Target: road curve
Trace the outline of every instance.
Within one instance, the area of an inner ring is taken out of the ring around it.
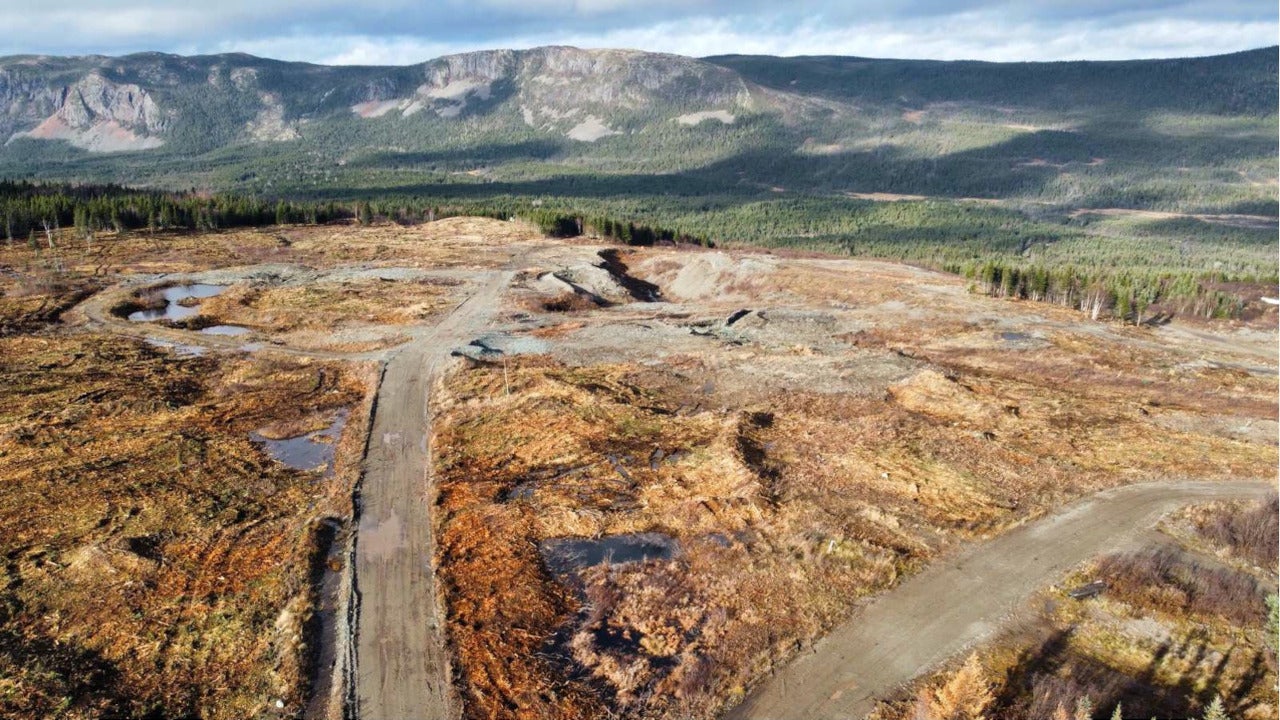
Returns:
[[[1277,489],[1275,483],[1182,481],[1133,485],[1101,492],[1046,517],[935,563],[883,595],[760,686],[726,716],[730,720],[784,720],[860,718],[872,710],[876,699],[975,643],[991,637],[1003,617],[1038,589],[1057,580],[1070,568],[1095,555],[1133,545],[1160,517],[1184,504],[1217,499],[1260,498]]]
[[[387,363],[378,392],[358,497],[352,585],[353,649],[347,716],[363,720],[392,719],[434,720],[458,717],[458,708],[453,699],[449,663],[433,565],[434,545],[431,516],[435,490],[430,474],[430,435],[429,392],[450,358],[450,350],[472,339],[490,319],[515,272],[493,272],[483,286],[450,314],[430,334],[399,348]]]
[[[119,335],[215,350],[241,350],[253,339],[242,336],[223,336],[203,334],[195,331],[169,327],[153,322],[134,322],[114,315],[110,310],[143,286],[139,284],[124,283],[97,293],[85,300],[75,308],[75,312],[81,314],[89,327],[101,328]],[[254,343],[258,350],[299,357],[327,360],[350,361],[382,359],[388,352],[383,350],[353,353],[298,348],[266,342]]]

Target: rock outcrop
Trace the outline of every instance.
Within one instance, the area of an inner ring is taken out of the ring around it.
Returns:
[[[10,109],[24,104],[37,107],[53,102],[52,112],[31,130],[15,133],[10,140],[22,137],[65,140],[78,147],[97,152],[111,152],[157,148],[165,142],[160,136],[167,128],[168,120],[149,93],[138,85],[115,83],[96,72],[92,72],[53,95],[47,88],[29,87],[23,101],[10,105]],[[8,86],[10,93],[15,95],[13,86]]]

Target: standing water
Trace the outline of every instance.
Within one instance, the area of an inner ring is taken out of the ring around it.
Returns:
[[[139,310],[128,314],[128,320],[138,322],[148,322],[160,320],[176,321],[191,317],[198,313],[198,308],[182,305],[183,301],[191,299],[199,300],[215,296],[223,292],[227,286],[196,283],[198,284],[181,285],[164,288],[161,292],[166,304],[163,308]]]
[[[335,449],[349,412],[344,409],[339,412],[329,427],[321,431],[301,436],[276,440],[269,439],[256,432],[250,435],[251,439],[261,444],[275,459],[291,468],[302,470],[315,470],[322,469],[327,477],[333,472]]]

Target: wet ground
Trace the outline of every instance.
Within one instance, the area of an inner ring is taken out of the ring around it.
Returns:
[[[251,438],[262,445],[275,459],[291,468],[302,470],[322,470],[327,477],[333,472],[335,450],[348,416],[348,410],[341,410],[336,416],[327,429],[301,436],[281,439],[269,439],[257,433],[251,434]]]
[[[163,298],[164,306],[159,308],[138,310],[128,314],[127,319],[134,322],[177,321],[194,317],[199,311],[197,306],[199,300],[219,295],[226,290],[226,286],[200,283],[184,285],[176,285],[159,290],[159,295]]]

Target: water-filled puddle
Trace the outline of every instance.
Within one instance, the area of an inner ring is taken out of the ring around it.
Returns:
[[[226,325],[215,325],[204,328],[200,330],[201,334],[227,336],[236,336],[248,334],[250,329],[242,326]]]
[[[278,440],[267,439],[258,433],[251,433],[251,439],[260,444],[278,461],[292,468],[302,470],[322,470],[328,477],[333,471],[335,450],[348,414],[347,410],[342,410],[337,415],[331,425],[326,429],[306,435]]]
[[[540,544],[540,551],[549,570],[563,582],[574,579],[585,569],[602,563],[621,564],[670,559],[679,552],[679,543],[673,538],[662,533],[648,532],[616,535],[597,538],[560,538],[544,540]]]
[[[1021,332],[1014,332],[1009,331],[1005,332],[1000,332],[1000,338],[1005,341],[1015,342],[1031,340],[1035,339],[1032,335]]]
[[[148,322],[162,320],[176,321],[189,318],[197,314],[199,308],[182,304],[188,300],[198,300],[215,296],[226,290],[226,286],[199,283],[186,285],[172,286],[159,291],[166,304],[161,308],[139,310],[128,314],[128,320],[138,322]]]

